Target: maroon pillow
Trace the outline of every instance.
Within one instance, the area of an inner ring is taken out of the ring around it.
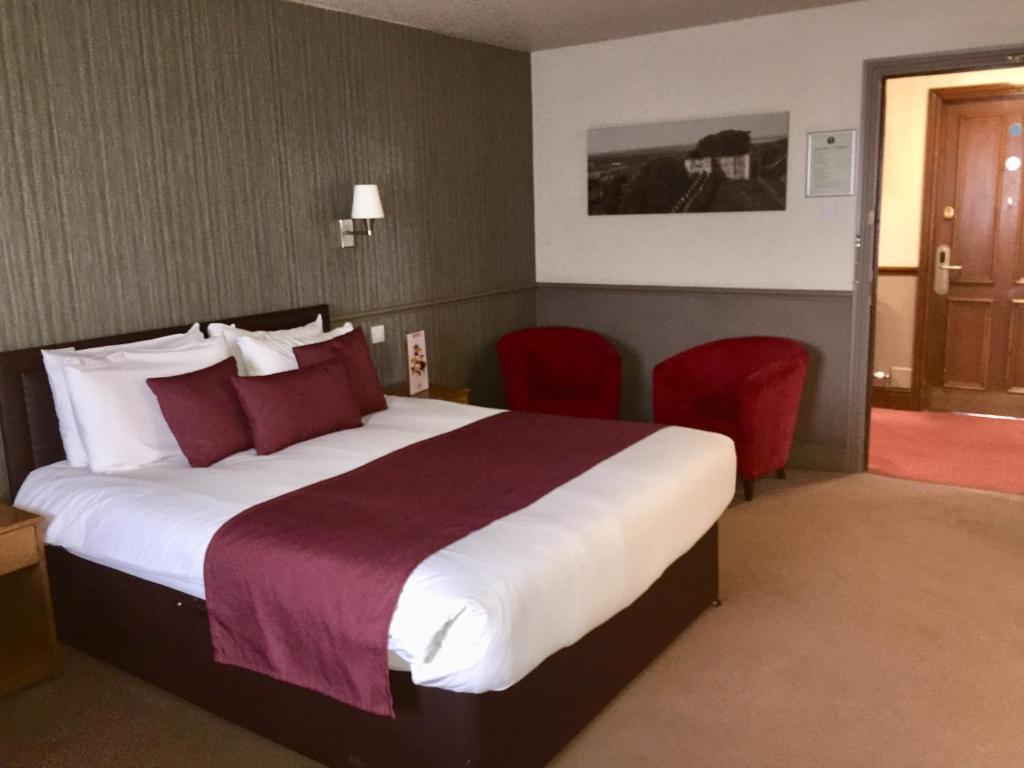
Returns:
[[[212,366],[189,373],[168,377],[147,379],[147,384],[157,398],[162,414],[191,466],[196,467],[207,467],[230,455],[252,448],[253,444],[246,417],[231,381],[238,373],[235,359],[230,357]]]
[[[250,377],[233,377],[232,382],[247,416],[257,454],[270,454],[296,443],[336,431],[362,426],[361,417],[342,361],[334,359],[318,365],[266,376]]]
[[[360,411],[364,415],[387,408],[387,403],[362,330],[358,328],[351,332],[327,341],[297,347],[292,350],[300,368],[318,364],[337,357],[343,360],[348,375],[348,379]]]

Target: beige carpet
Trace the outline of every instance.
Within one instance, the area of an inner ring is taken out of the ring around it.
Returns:
[[[695,766],[771,766],[1010,768],[1024,765],[1024,498],[866,475],[847,477],[801,474],[791,481],[764,481],[754,503],[734,505],[724,516],[721,534],[723,607],[707,612],[554,761],[555,768]],[[0,704],[0,767],[115,766],[308,766],[312,763],[80,654],[69,652],[64,676]]]

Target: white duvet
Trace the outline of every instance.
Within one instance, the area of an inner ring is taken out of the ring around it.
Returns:
[[[501,690],[514,684],[555,651],[572,644],[635,600],[715,523],[734,495],[736,467],[733,443],[721,435],[669,426],[627,448],[519,511],[478,530],[422,561],[405,584],[392,620],[389,639],[392,667],[410,670],[415,683],[466,692]],[[17,506],[48,517],[47,541],[84,558],[200,598],[204,597],[203,566],[206,547],[222,523],[253,505],[353,468],[417,441],[463,426],[498,411],[431,400],[389,398],[389,409],[365,418],[366,427],[327,435],[261,458],[247,451],[202,470],[174,458],[133,471],[104,475],[60,463],[34,470],[17,495]]]

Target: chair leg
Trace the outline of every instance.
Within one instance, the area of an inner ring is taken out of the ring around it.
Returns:
[[[751,501],[754,496],[754,479],[744,479],[743,484],[744,496],[746,501]]]
[[[786,471],[784,467],[776,470],[776,477],[781,480],[786,479]]]

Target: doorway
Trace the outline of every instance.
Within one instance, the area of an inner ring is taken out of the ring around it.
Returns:
[[[928,74],[893,75],[880,81],[884,90],[874,222],[876,237],[867,245],[877,255],[876,296],[871,322],[868,469],[923,480],[1024,493],[1024,419],[1024,380],[1024,226],[1021,158],[1024,154],[1024,66]]]
[[[926,185],[922,288],[916,333],[921,336],[918,383],[920,409],[1024,417],[1024,234],[1021,211],[1021,166],[1024,153],[1024,67],[1007,74],[1020,78],[1021,84],[984,85],[931,90]]]

